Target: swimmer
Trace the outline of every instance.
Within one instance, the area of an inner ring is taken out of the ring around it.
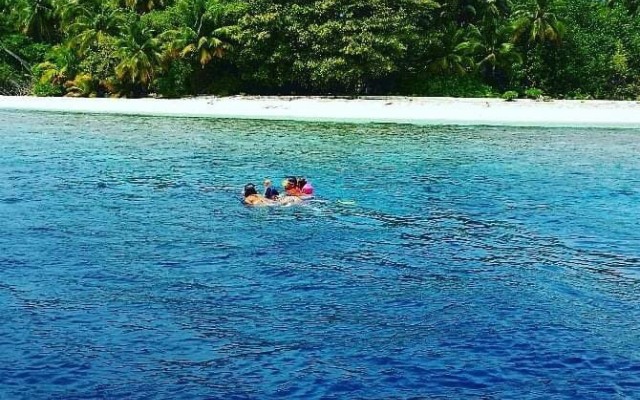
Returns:
[[[303,177],[298,177],[297,179],[296,186],[301,190],[303,186],[307,183],[307,180]]]
[[[279,196],[279,192],[273,186],[272,188],[272,184],[271,180],[267,179],[266,179],[263,184],[265,188],[264,198],[271,200],[276,200]]]
[[[294,196],[299,197],[303,195],[303,192],[297,187],[298,181],[297,183],[297,178],[293,177],[287,177],[282,183],[284,189],[287,196]]]
[[[254,184],[248,183],[250,184],[245,185],[243,192],[244,197],[243,202],[247,205],[257,206],[262,205],[271,205],[276,203],[259,195],[258,195]]]
[[[314,189],[310,182],[309,182],[304,178],[298,178],[298,187],[304,195],[309,196],[313,196],[314,192]]]

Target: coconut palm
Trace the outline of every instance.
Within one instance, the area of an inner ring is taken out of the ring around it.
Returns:
[[[125,6],[139,13],[145,13],[153,10],[159,7],[164,6],[165,2],[164,0],[125,0],[121,1]]]
[[[148,28],[143,28],[138,22],[130,25],[127,31],[119,37],[116,44],[118,48],[116,53],[119,63],[115,69],[117,78],[123,81],[133,84],[140,84],[144,87],[148,87],[152,80],[157,69],[159,69],[162,63],[162,55],[160,51],[159,41]]]
[[[68,25],[72,24],[77,17],[82,14],[87,13],[91,10],[95,9],[98,5],[97,0],[53,0],[53,4],[55,13],[59,18],[63,31]]]
[[[220,27],[224,11],[218,2],[209,2],[205,0],[193,0],[191,1],[182,1],[178,6],[191,21],[191,25],[167,32],[162,35],[165,52],[170,58],[196,58],[203,68],[215,58],[222,58],[230,47],[229,43],[222,39],[226,33],[227,27]]]
[[[111,40],[119,34],[126,21],[124,16],[120,10],[108,7],[103,5],[96,10],[85,8],[78,10],[77,14],[72,23],[67,26],[66,30],[71,37],[70,44],[76,47],[79,54],[84,54],[88,48],[94,45],[99,45]]]
[[[459,27],[455,23],[451,23],[442,30],[439,39],[433,43],[437,55],[428,63],[428,69],[436,73],[452,73],[462,75],[476,68],[473,56],[477,51],[480,44],[480,39],[478,30],[474,26],[464,27]]]
[[[549,42],[557,44],[561,41],[564,33],[564,24],[557,18],[558,5],[552,0],[536,0],[531,3],[527,2],[520,5],[514,12],[513,34],[512,38],[514,42],[525,39],[529,42],[542,43]]]
[[[47,62],[52,63],[59,72],[58,74],[55,74],[56,78],[62,81],[74,76],[78,71],[78,66],[80,62],[76,52],[70,46],[62,45],[56,45],[48,52]]]
[[[18,20],[18,24],[22,32],[38,41],[50,41],[55,37],[57,25],[53,6],[50,0],[20,0],[16,2],[14,10]]]
[[[172,58],[190,58],[195,56],[203,68],[206,65],[215,58],[222,58],[229,47],[228,43],[215,36],[215,30],[213,35],[208,36],[198,35],[196,31],[188,27],[179,30],[167,32],[163,37],[165,41],[165,52]]]
[[[478,63],[479,68],[491,71],[491,76],[495,77],[496,69],[501,69],[507,71],[512,70],[514,65],[523,63],[522,56],[517,50],[516,46],[510,41],[511,29],[507,26],[495,30],[491,29],[486,31],[478,48],[478,53],[483,57]]]
[[[476,35],[480,38],[479,55],[484,58],[479,62],[480,68],[489,64],[494,69],[500,62],[501,54],[511,54],[514,46],[509,43],[510,31],[503,26],[503,21],[508,13],[509,6],[508,2],[501,0],[487,0],[482,3],[480,10],[480,17],[478,23],[478,28],[479,33]]]

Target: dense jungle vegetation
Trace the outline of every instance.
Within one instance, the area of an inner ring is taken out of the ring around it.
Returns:
[[[145,96],[153,94],[168,97],[202,94],[297,94],[368,95],[381,94],[482,97],[502,95],[505,91],[528,97],[639,99],[640,95],[640,0],[601,1],[589,0],[163,0],[0,0],[0,94],[54,96]]]

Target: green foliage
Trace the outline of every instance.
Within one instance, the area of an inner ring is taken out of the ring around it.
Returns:
[[[75,97],[94,97],[97,95],[97,91],[96,82],[90,74],[83,73],[77,75],[73,80],[67,81],[64,85],[68,96]]]
[[[11,34],[0,37],[0,60],[5,60],[6,62],[14,64],[18,67],[22,65],[28,69],[33,64],[44,60],[45,55],[51,46],[47,44],[35,42],[28,37],[22,34]]]
[[[454,23],[450,23],[437,35],[437,43],[433,51],[433,57],[430,61],[428,67],[431,72],[435,73],[457,75],[463,75],[474,70],[476,66],[473,56],[481,45],[481,33],[474,26],[464,27],[460,27]]]
[[[404,95],[419,96],[430,96],[437,97],[441,96],[450,97],[476,97],[480,98],[497,96],[495,92],[491,86],[483,83],[480,77],[472,75],[458,76],[436,76],[424,74],[422,75],[407,77],[403,78],[399,84],[399,93]]]
[[[118,3],[120,7],[126,8],[138,13],[142,14],[150,12],[157,9],[163,8],[166,4],[166,0],[119,0]]]
[[[190,78],[193,72],[193,68],[191,64],[183,60],[177,60],[172,62],[166,72],[156,78],[153,84],[153,89],[159,96],[167,98],[175,98],[190,94],[190,85],[189,87]]]
[[[612,57],[611,63],[613,71],[621,76],[625,76],[629,74],[629,59],[627,53],[624,48],[622,41],[618,40],[616,44],[616,50]]]
[[[75,15],[65,30],[70,38],[68,42],[72,46],[76,47],[78,54],[83,55],[91,48],[110,42],[122,33],[127,23],[127,15],[121,10],[111,8],[104,4],[101,6],[97,6],[92,10],[84,8],[72,11]]]
[[[240,93],[241,91],[242,83],[238,77],[236,73],[231,72],[227,71],[222,71],[216,75],[216,77],[206,89],[206,92],[217,95],[222,96],[226,96]]]
[[[535,0],[531,1],[527,1],[517,4],[512,16],[513,20],[513,37],[515,41],[522,39],[530,43],[541,43],[550,42],[556,44],[560,43],[565,33],[565,27],[558,17],[562,4],[555,0]]]
[[[12,95],[25,94],[21,93],[21,89],[25,84],[26,81],[22,75],[18,71],[8,64],[0,61],[0,95]]]
[[[511,102],[518,98],[519,96],[518,92],[514,91],[507,91],[502,94],[501,98],[508,102]]]
[[[524,93],[527,98],[532,99],[538,100],[543,98],[544,93],[541,89],[535,88],[528,88],[530,89],[526,89]]]
[[[31,40],[24,35],[20,34],[8,34],[0,37],[0,94],[9,95],[26,94],[26,89],[29,85],[31,72],[31,65],[35,62],[40,61],[40,52],[45,45],[34,44]]]
[[[160,45],[158,39],[154,36],[152,31],[139,23],[129,25],[128,31],[119,37],[115,44],[117,48],[115,55],[119,62],[115,69],[116,77],[123,82],[142,89],[146,89],[153,79],[157,69],[159,69],[161,64],[162,56],[160,52]]]
[[[539,56],[540,61],[529,68],[530,80],[539,83],[535,86],[555,96],[565,95],[569,97],[588,98],[618,98],[635,99],[634,88],[638,78],[640,63],[640,25],[638,20],[630,16],[624,9],[617,7],[609,9],[589,0],[576,0],[566,3],[561,17],[566,21],[567,30],[562,46],[558,48],[549,47],[540,49]]]
[[[13,68],[9,65],[0,61],[0,88],[5,88],[10,86],[11,82],[16,80],[20,77]]]
[[[62,88],[60,86],[49,83],[41,83],[37,82],[34,86],[32,90],[33,95],[40,97],[59,97],[64,93]]]
[[[428,22],[437,4],[429,1],[401,0],[390,2],[379,0],[328,0],[290,4],[281,4],[268,0],[250,0],[247,14],[239,20],[233,29],[234,39],[242,44],[235,55],[239,67],[245,79],[255,81],[265,88],[314,93],[366,93],[372,90],[375,82],[385,79],[400,71],[408,57],[420,56],[427,46],[421,38],[428,36]],[[410,54],[409,48],[415,48],[416,54]]]
[[[53,2],[50,0],[16,0],[12,8],[14,20],[20,31],[22,33],[38,41],[50,42],[59,37],[58,32],[58,22]]]
[[[212,93],[309,94],[394,94],[483,97],[514,90],[536,100],[546,94],[557,97],[632,99],[640,97],[640,25],[638,0],[610,0],[602,3],[590,0],[393,0],[0,0],[0,93],[20,93],[30,83],[33,92],[42,95],[108,96],[113,95],[141,96],[153,93],[165,97]]]
[[[114,88],[115,73],[115,69],[119,62],[116,56],[116,46],[115,39],[109,42],[106,42],[94,47],[92,51],[86,54],[79,65],[78,70],[91,75],[98,83],[98,92],[109,92],[114,93],[120,91]],[[115,86],[120,86],[116,84]]]

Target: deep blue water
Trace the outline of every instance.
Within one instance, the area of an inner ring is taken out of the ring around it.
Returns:
[[[38,399],[351,398],[411,398],[560,399],[640,398],[640,131],[629,130],[486,127],[433,127],[229,121],[0,112],[0,399]],[[298,207],[252,209],[242,206],[238,196],[244,183],[271,177],[277,182],[289,174],[306,174],[313,182],[321,201]]]

